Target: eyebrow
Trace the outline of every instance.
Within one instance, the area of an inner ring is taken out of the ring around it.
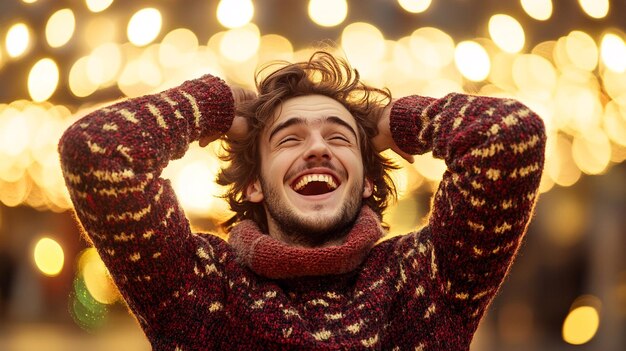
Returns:
[[[291,126],[304,124],[308,124],[308,121],[306,119],[299,117],[293,117],[275,126],[270,133],[269,140],[271,140],[275,134],[282,130]],[[329,123],[337,125],[344,127],[350,131],[358,141],[357,135],[353,127],[349,125],[346,121],[336,116],[330,116],[323,119],[321,123]]]

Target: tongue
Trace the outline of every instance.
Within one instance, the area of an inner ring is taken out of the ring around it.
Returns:
[[[307,196],[316,195],[318,195],[330,192],[332,190],[328,185],[326,182],[323,182],[313,181],[304,186],[303,188],[298,191],[299,194]]]

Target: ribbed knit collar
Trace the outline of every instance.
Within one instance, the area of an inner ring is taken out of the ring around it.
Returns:
[[[384,233],[376,214],[369,207],[364,206],[352,228],[349,232],[344,243],[340,245],[318,248],[308,248],[289,245],[261,232],[257,224],[251,220],[242,221],[232,229],[228,240],[235,252],[240,262],[259,275],[274,279],[282,279],[309,276],[340,274],[352,271],[360,265],[376,242]]]

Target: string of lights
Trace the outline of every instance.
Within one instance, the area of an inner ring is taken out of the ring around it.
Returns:
[[[289,32],[267,32],[255,21],[263,1],[239,0],[206,1],[207,15],[217,29],[203,32],[168,18],[167,8],[181,5],[166,1],[128,7],[112,0],[61,1],[54,6],[44,0],[23,0],[21,5],[0,5],[19,7],[23,17],[3,18],[0,27],[0,76],[17,80],[0,88],[0,203],[7,207],[26,206],[42,211],[65,212],[72,208],[61,174],[56,145],[63,131],[80,116],[115,99],[157,92],[208,72],[239,86],[254,87],[254,72],[260,64],[273,60],[304,61],[316,47],[293,38]],[[540,190],[544,194],[557,187],[571,187],[585,175],[601,175],[626,160],[626,33],[615,24],[608,24],[599,32],[576,28],[550,39],[531,43],[525,23],[546,23],[556,16],[552,0],[520,0],[517,13],[492,13],[482,25],[485,35],[459,39],[457,35],[435,26],[414,26],[393,38],[378,24],[365,21],[350,21],[349,13],[359,4],[342,0],[311,0],[306,4],[308,18],[299,19],[339,34],[332,39],[338,44],[330,50],[348,59],[368,84],[389,88],[395,96],[418,94],[439,97],[453,91],[518,99],[539,113],[546,125],[548,137],[545,171]],[[193,145],[183,159],[172,162],[163,175],[171,180],[182,205],[189,217],[218,222],[230,216],[227,205],[219,196],[225,191],[213,182],[220,164],[218,143],[209,152]],[[103,324],[109,306],[120,298],[95,250],[88,247],[76,258],[78,268],[72,291],[72,313],[77,324],[89,331]],[[392,174],[401,201],[423,187],[435,189],[446,165],[428,154],[417,156],[413,166],[396,159],[403,167]],[[563,339],[572,344],[588,343],[598,329],[598,303],[590,297],[575,302],[563,325]],[[45,276],[56,276],[68,262],[62,246],[49,234],[38,241],[33,252],[37,267]],[[614,12],[611,1],[579,0],[577,11],[599,24]],[[399,0],[393,4],[408,16],[427,16],[438,0]],[[417,224],[404,221],[390,209],[392,235]]]

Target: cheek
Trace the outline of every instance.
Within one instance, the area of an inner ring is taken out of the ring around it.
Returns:
[[[264,169],[264,176],[269,177],[268,181],[273,183],[277,182],[281,182],[285,175],[289,170],[294,161],[297,157],[296,153],[290,150],[282,150],[284,151],[277,152],[270,156],[271,159],[262,161],[266,166],[262,169]]]
[[[346,150],[343,152],[337,152],[336,155],[338,159],[344,168],[349,174],[349,175],[354,177],[357,176],[359,177],[363,175],[363,163],[362,158],[360,152],[352,150]]]

